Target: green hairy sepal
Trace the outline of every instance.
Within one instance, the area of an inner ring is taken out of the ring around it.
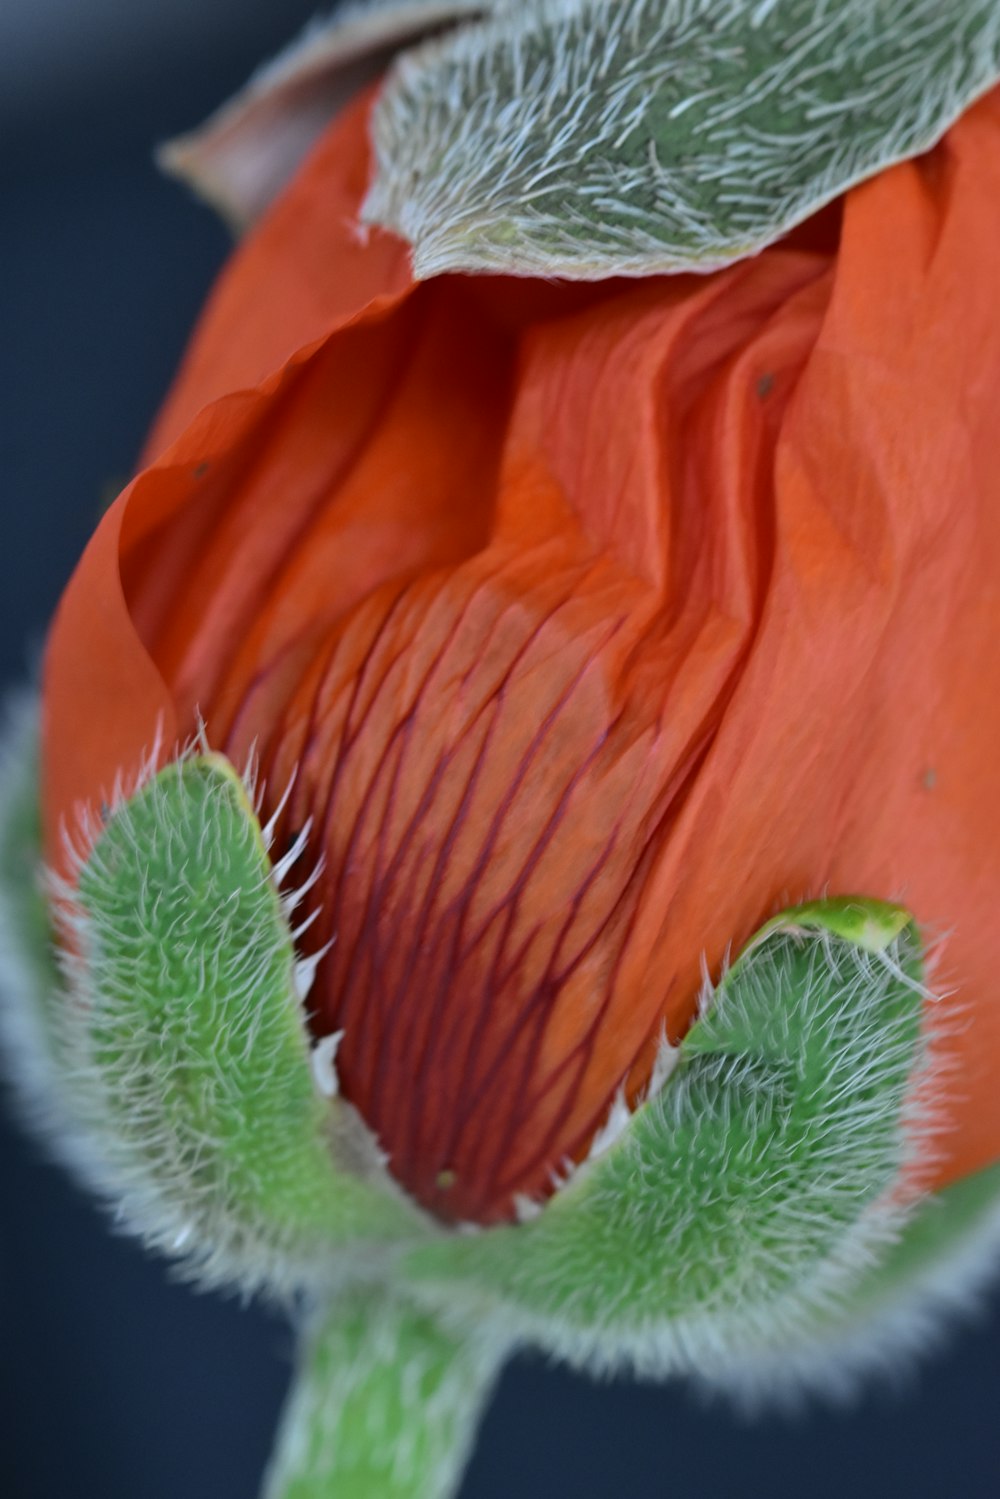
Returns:
[[[82,1172],[150,1244],[178,1257],[202,1280],[280,1291],[322,1285],[352,1273],[370,1275],[381,1248],[400,1236],[421,1237],[422,1220],[392,1185],[374,1142],[350,1105],[321,1091],[311,1064],[293,940],[262,832],[239,776],[221,756],[180,759],[112,809],[82,859],[76,881],[54,884],[54,909],[62,937],[65,982],[56,1025],[48,1025],[60,1111],[70,1125],[69,1153]]]
[[[372,123],[378,167],[363,215],[410,240],[418,277],[463,270],[583,278],[717,268],[759,250],[856,182],[931,147],[967,106],[1000,79],[1000,8],[991,0],[648,0],[529,0],[499,5],[493,17],[401,55],[380,97]]]
[[[653,1375],[679,1370],[728,1376],[736,1359],[785,1336],[796,1342],[832,1303],[849,1298],[853,1284],[899,1234],[907,1212],[901,1186],[927,1131],[919,1108],[925,1002],[918,935],[904,911],[874,901],[834,901],[803,907],[771,922],[732,966],[681,1045],[671,1077],[602,1154],[583,1165],[536,1219],[474,1239],[457,1239],[418,1250],[405,1263],[414,1284],[454,1306],[470,1286],[504,1323],[572,1360],[593,1367],[628,1365]]]

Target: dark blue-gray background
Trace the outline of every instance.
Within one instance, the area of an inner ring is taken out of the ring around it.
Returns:
[[[227,236],[211,215],[157,176],[149,161],[152,143],[197,121],[294,30],[312,9],[300,0],[5,0],[0,12],[0,606],[0,674],[17,682],[106,496],[127,474],[207,285],[227,251]],[[0,1496],[20,1499],[252,1499],[286,1384],[292,1347],[281,1322],[214,1297],[192,1295],[130,1242],[111,1235],[103,1218],[3,1120],[0,1127]],[[678,1387],[597,1386],[526,1359],[508,1369],[483,1430],[462,1499],[610,1499],[634,1491],[653,1499],[709,1499],[729,1495],[819,1499],[995,1499],[1000,1493],[1000,1300],[990,1315],[964,1329],[899,1392],[876,1391],[848,1412],[811,1409],[803,1418],[743,1424],[721,1406],[705,1408]]]

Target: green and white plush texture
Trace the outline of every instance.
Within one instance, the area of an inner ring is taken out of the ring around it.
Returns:
[[[995,0],[542,0],[507,0],[490,20],[466,26],[399,58],[373,116],[377,171],[364,211],[365,220],[390,228],[412,242],[416,275],[472,271],[583,278],[717,268],[759,250],[853,184],[934,144],[965,108],[1000,78],[1000,9]]]
[[[895,1190],[928,1146],[920,1105],[925,1002],[918,936],[903,910],[870,902],[824,902],[788,913],[766,929],[706,998],[703,1015],[685,1037],[669,1080],[602,1154],[583,1167],[534,1220],[472,1240],[457,1239],[425,1247],[409,1257],[406,1270],[420,1286],[439,1286],[443,1305],[492,1296],[499,1318],[587,1368],[629,1366],[651,1376],[682,1371],[729,1378],[737,1361],[752,1357],[757,1345],[803,1336],[897,1237],[908,1210]]]
[[[456,1490],[483,1406],[507,1348],[503,1340],[467,1328],[456,1334],[389,1291],[340,1297],[315,1318],[305,1335],[298,1378],[286,1409],[274,1457],[264,1486],[264,1499],[444,1499]]]
[[[421,1232],[420,1217],[391,1186],[374,1143],[351,1107],[317,1086],[296,982],[309,965],[298,964],[283,899],[259,824],[239,776],[220,756],[182,758],[114,807],[82,862],[76,884],[55,886],[55,910],[64,937],[67,990],[59,1029],[67,1107],[83,1134],[82,1166],[95,1183],[154,1246],[182,1256],[200,1280],[283,1290],[325,1283],[356,1263],[369,1272],[383,1245]]]
[[[394,1184],[363,1122],[337,1093],[329,1048],[309,1040],[290,912],[300,902],[288,885],[297,850],[274,866],[247,787],[218,754],[191,753],[112,801],[86,833],[73,880],[51,884],[51,906],[66,945],[61,977],[54,963],[40,876],[33,712],[17,713],[0,770],[0,930],[5,948],[0,1018],[14,1080],[59,1150],[114,1206],[122,1222],[206,1281],[292,1296],[303,1321],[303,1360],[267,1482],[266,1499],[445,1498],[453,1493],[492,1377],[512,1347],[532,1345],[594,1371],[684,1372],[751,1402],[812,1386],[831,1392],[933,1340],[946,1317],[972,1301],[995,1267],[1000,1235],[1000,1169],[928,1200],[918,1190],[939,1103],[919,936],[903,909],[868,899],[822,901],[784,913],[762,929],[703,999],[701,1012],[676,1053],[665,1050],[647,1097],[631,1112],[620,1094],[590,1154],[521,1225],[454,1232],[420,1214]]]
[[[797,1335],[774,1336],[760,1341],[751,1358],[735,1363],[721,1382],[697,1372],[695,1378],[711,1386],[721,1383],[727,1394],[750,1412],[775,1404],[796,1407],[807,1394],[819,1394],[826,1400],[853,1399],[864,1381],[875,1377],[895,1379],[942,1344],[955,1321],[975,1319],[1000,1272],[1000,1166],[992,1166],[920,1200],[905,1223],[897,1225],[898,1235],[853,1282],[847,1294],[834,1299]]]

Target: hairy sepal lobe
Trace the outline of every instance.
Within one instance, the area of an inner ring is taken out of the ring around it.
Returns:
[[[367,221],[395,231],[411,242],[417,276],[474,271],[587,279],[717,268],[761,249],[858,181],[931,147],[967,107],[1000,79],[1000,13],[991,0],[883,0],[841,0],[836,4],[795,0],[536,0],[400,57],[372,121],[378,168],[363,214]]]
[[[375,1144],[350,1106],[316,1081],[299,990],[294,942],[264,836],[245,788],[233,767],[219,755],[191,755],[169,765],[108,811],[74,880],[55,884],[55,908],[62,931],[67,984],[61,1042],[61,1078],[68,1114],[81,1133],[76,1163],[135,1230],[156,1247],[177,1256],[202,1281],[289,1292],[359,1273],[370,1275],[386,1246],[401,1237],[421,1237],[422,1221],[390,1183]]]
[[[681,1371],[721,1379],[764,1347],[800,1343],[849,1302],[853,1287],[898,1238],[917,1203],[935,1121],[926,1103],[934,1082],[927,1051],[927,1007],[919,937],[905,912],[876,901],[817,903],[771,922],[723,977],[683,1043],[671,1075],[605,1152],[581,1168],[541,1212],[519,1228],[417,1252],[407,1262],[415,1284],[433,1298],[448,1282],[452,1294],[512,1322],[524,1337],[589,1368],[630,1367],[649,1375]]]

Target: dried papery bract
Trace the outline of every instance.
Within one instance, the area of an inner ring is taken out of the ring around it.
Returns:
[[[189,185],[239,231],[248,228],[266,211],[323,131],[346,102],[385,71],[395,52],[421,38],[491,9],[489,0],[357,0],[337,6],[331,17],[314,20],[296,41],[254,75],[243,89],[197,129],[165,143],[156,154],[161,168]]]

